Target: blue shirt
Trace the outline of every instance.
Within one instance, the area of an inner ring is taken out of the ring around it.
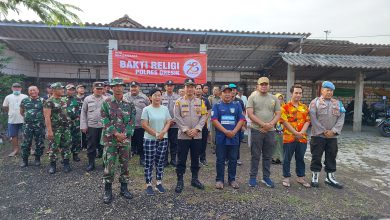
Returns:
[[[225,103],[221,101],[213,105],[211,116],[211,121],[218,120],[223,127],[228,130],[234,130],[234,129],[240,120],[246,120],[242,112],[242,109],[239,103],[235,102]],[[239,132],[232,138],[227,138],[225,134],[217,129],[216,130],[216,145],[239,145]]]

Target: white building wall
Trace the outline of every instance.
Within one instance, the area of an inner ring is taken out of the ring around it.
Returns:
[[[34,64],[31,60],[28,60],[23,57],[17,53],[13,51],[9,50],[5,50],[4,52],[4,56],[7,57],[11,57],[12,59],[2,71],[7,74],[14,75],[25,74],[23,75],[30,76],[36,76],[36,68]]]

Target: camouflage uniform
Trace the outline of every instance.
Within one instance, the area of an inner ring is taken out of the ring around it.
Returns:
[[[43,112],[43,107],[44,99],[40,97],[33,99],[30,97],[23,99],[21,103],[20,108],[24,110],[24,117],[25,123],[23,126],[23,141],[21,145],[22,153],[22,158],[28,158],[29,156],[33,138],[35,138],[35,142],[36,146],[35,151],[35,156],[40,157],[43,153],[44,148],[45,128]]]
[[[115,175],[115,164],[117,159],[119,159],[120,173],[119,183],[127,183],[129,175],[128,169],[129,153],[131,143],[130,139],[133,134],[135,123],[136,110],[134,104],[123,99],[121,102],[113,96],[104,100],[101,110],[102,121],[103,125],[102,140],[104,144],[104,151],[103,156],[104,166],[103,183],[112,183]],[[121,143],[119,143],[114,136],[115,131],[121,133],[126,133],[127,138]]]
[[[71,134],[70,133],[69,125],[71,122],[69,115],[67,103],[68,103],[68,99],[66,97],[58,98],[51,97],[44,103],[44,108],[51,109],[51,120],[52,128],[54,139],[49,141],[49,156],[51,162],[55,162],[57,157],[57,153],[61,150],[61,154],[63,157],[63,159],[69,159],[70,157]]]
[[[70,126],[71,140],[72,144],[71,151],[73,154],[77,154],[80,152],[81,148],[81,140],[80,121],[80,117],[82,104],[82,100],[79,98],[74,97],[76,96],[68,96],[67,99],[67,110],[69,114],[70,120],[71,118]]]

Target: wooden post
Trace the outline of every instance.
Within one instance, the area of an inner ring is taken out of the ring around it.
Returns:
[[[113,61],[112,57],[113,53],[112,54],[113,50],[118,50],[118,42],[117,40],[113,40],[109,39],[108,46],[109,51],[108,56],[108,79],[111,81],[113,74]]]
[[[287,96],[286,102],[289,102],[291,99],[291,95],[290,91],[289,91],[292,86],[294,85],[295,79],[295,70],[294,66],[289,64],[287,68],[287,81],[286,98]]]
[[[364,75],[362,71],[360,71],[356,76],[355,93],[354,106],[353,125],[353,131],[356,131],[360,132],[361,130],[362,118],[363,98],[364,79]]]

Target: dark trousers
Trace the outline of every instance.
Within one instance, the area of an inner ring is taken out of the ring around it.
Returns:
[[[87,139],[87,149],[88,157],[96,158],[97,150],[100,152],[104,151],[103,150],[103,147],[100,143],[102,132],[102,128],[96,128],[88,127],[88,130],[86,135]]]
[[[141,160],[145,159],[144,158],[143,146],[144,130],[143,128],[135,128],[133,135],[131,139],[131,150],[134,154],[138,154],[139,155]]]
[[[320,172],[322,168],[322,156],[325,150],[325,163],[324,161],[325,168],[325,172],[329,173],[330,172],[335,172],[336,170],[336,158],[338,150],[337,139],[338,138],[325,138],[312,136],[311,138],[310,145],[310,150],[312,155],[312,159],[310,167],[311,171],[316,172]]]
[[[261,132],[255,129],[251,129],[251,159],[250,178],[255,178],[257,177],[260,158],[262,156],[263,178],[266,178],[270,176],[270,168],[272,157],[272,152],[274,147],[275,139],[275,131],[270,131],[265,133],[261,133]]]
[[[200,154],[200,160],[202,161],[206,160],[206,150],[208,142],[208,135],[209,131],[208,131],[207,127],[204,127],[202,130],[202,137],[201,141],[202,139]]]
[[[179,177],[184,175],[184,174],[186,170],[186,164],[188,152],[190,151],[191,161],[191,170],[193,179],[198,177],[198,172],[200,168],[199,165],[199,158],[201,143],[201,139],[192,139],[188,140],[178,139],[178,152],[177,150],[178,156],[178,160],[176,168],[176,172]]]
[[[81,147],[82,149],[86,149],[87,147],[87,142],[88,144],[87,139],[87,135],[85,133],[81,132]]]
[[[228,163],[228,182],[230,182],[235,181],[237,164],[238,150],[239,150],[238,145],[233,145],[229,146],[223,145],[217,145],[216,148],[216,155],[217,159],[216,164],[216,170],[217,172],[216,181],[219,181],[224,182],[225,164],[225,159],[226,157],[229,162]]]
[[[170,128],[168,131],[168,145],[167,150],[165,156],[165,162],[168,163],[169,159],[169,154],[171,158],[171,161],[177,161],[176,155],[177,156],[178,134],[178,128]]]
[[[283,176],[286,177],[291,177],[290,169],[290,165],[292,157],[295,153],[296,169],[296,173],[298,177],[304,177],[305,175],[305,166],[304,157],[307,147],[307,143],[293,142],[291,143],[287,143],[283,144],[284,159],[283,160]]]

